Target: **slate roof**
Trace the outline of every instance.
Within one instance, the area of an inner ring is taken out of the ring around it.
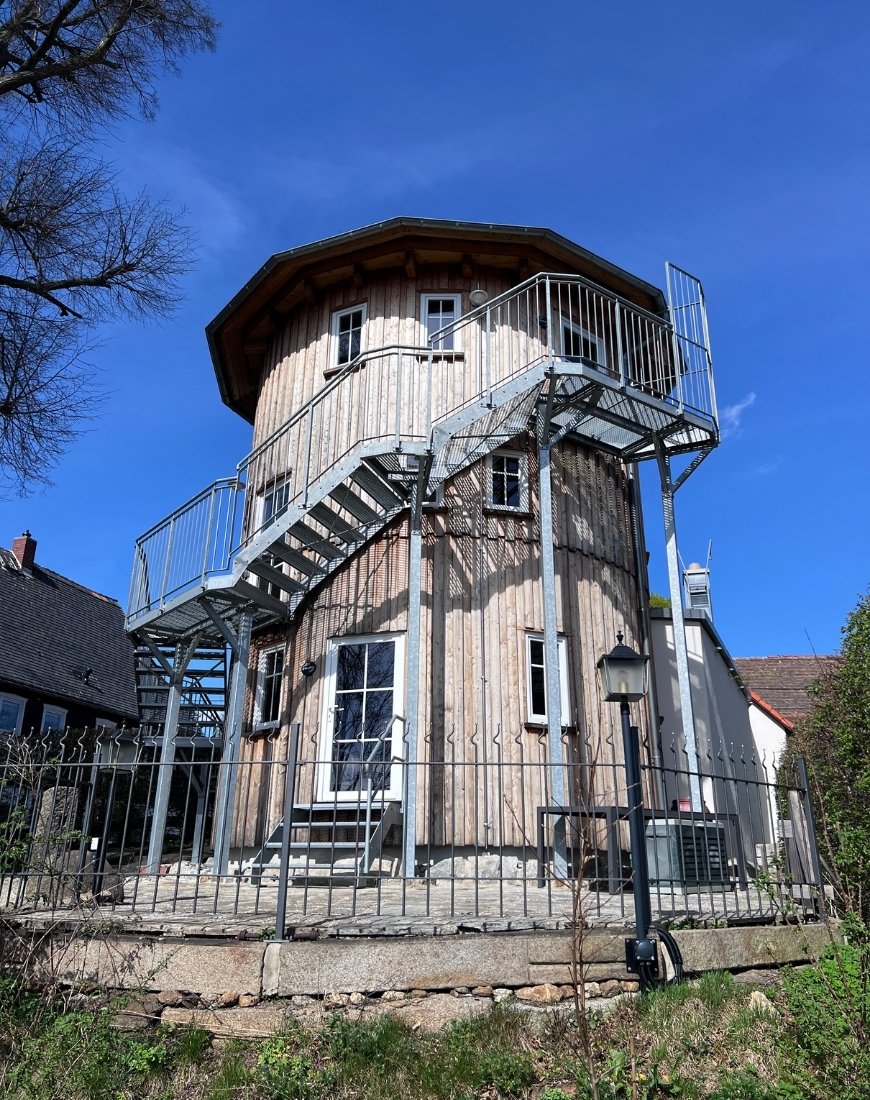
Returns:
[[[753,694],[757,695],[771,708],[793,725],[811,710],[813,701],[807,689],[840,659],[835,656],[801,655],[782,655],[776,656],[734,659],[742,678]]]
[[[9,552],[0,553],[0,680],[11,689],[17,685],[27,694],[39,694],[89,707],[101,715],[138,720],[133,665],[133,648],[123,629],[124,615],[118,602],[91,590],[36,563],[30,572],[15,568]]]

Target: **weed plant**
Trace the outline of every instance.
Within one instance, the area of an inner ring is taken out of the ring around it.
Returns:
[[[610,1016],[592,1016],[587,1031],[593,1055],[591,1072],[581,1028],[572,1013],[529,1015],[505,1003],[432,1035],[414,1030],[394,1015],[365,1018],[335,1013],[311,1031],[293,1024],[265,1041],[215,1040],[205,1032],[157,1027],[130,1032],[111,1026],[117,1005],[100,1012],[66,1011],[62,1000],[50,1002],[8,982],[0,988],[0,1096],[13,1100],[399,1100],[592,1100],[751,1100],[865,1100],[870,1094],[870,1054],[856,1041],[851,1013],[865,1010],[858,1000],[860,963],[855,946],[839,957],[833,949],[818,965],[791,972],[781,989],[767,991],[773,1003],[755,1007],[748,990],[727,975],[714,974],[622,1003]]]

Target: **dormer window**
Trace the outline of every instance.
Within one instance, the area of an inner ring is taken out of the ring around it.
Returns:
[[[337,311],[332,315],[333,356],[332,363],[333,367],[341,367],[351,362],[359,356],[362,349],[362,332],[366,317],[366,307],[364,303],[350,308]]]
[[[426,334],[426,344],[440,351],[458,351],[457,333],[451,332],[440,338],[433,345],[433,337],[441,329],[454,323],[461,316],[461,296],[457,294],[423,294],[421,298],[421,312]]]

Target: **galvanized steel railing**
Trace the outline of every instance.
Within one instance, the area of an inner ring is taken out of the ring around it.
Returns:
[[[226,572],[231,568],[233,548],[237,545],[241,529],[239,499],[244,489],[236,478],[224,478],[214,482],[136,540],[128,606],[128,626],[137,617],[158,607],[211,577]]]
[[[231,572],[234,556],[289,510],[319,500],[347,475],[343,465],[355,455],[429,447],[434,426],[471,405],[493,405],[498,388],[541,362],[555,371],[595,370],[604,382],[628,388],[707,423],[715,436],[717,417],[705,309],[699,282],[677,268],[668,268],[668,286],[675,325],[578,276],[540,274],[484,304],[434,334],[427,348],[398,345],[364,351],[238,464],[237,478],[217,481],[137,540],[127,624],[218,574]],[[245,493],[244,509],[239,508],[238,495]]]

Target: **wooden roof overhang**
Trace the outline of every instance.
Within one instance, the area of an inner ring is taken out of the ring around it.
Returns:
[[[399,217],[272,255],[205,329],[223,402],[253,423],[259,379],[268,345],[293,309],[301,303],[316,304],[325,289],[337,283],[353,281],[362,286],[374,274],[399,269],[413,279],[418,265],[457,264],[468,279],[480,268],[502,269],[512,274],[517,283],[544,270],[580,274],[652,312],[666,317],[666,304],[660,290],[546,228]]]

